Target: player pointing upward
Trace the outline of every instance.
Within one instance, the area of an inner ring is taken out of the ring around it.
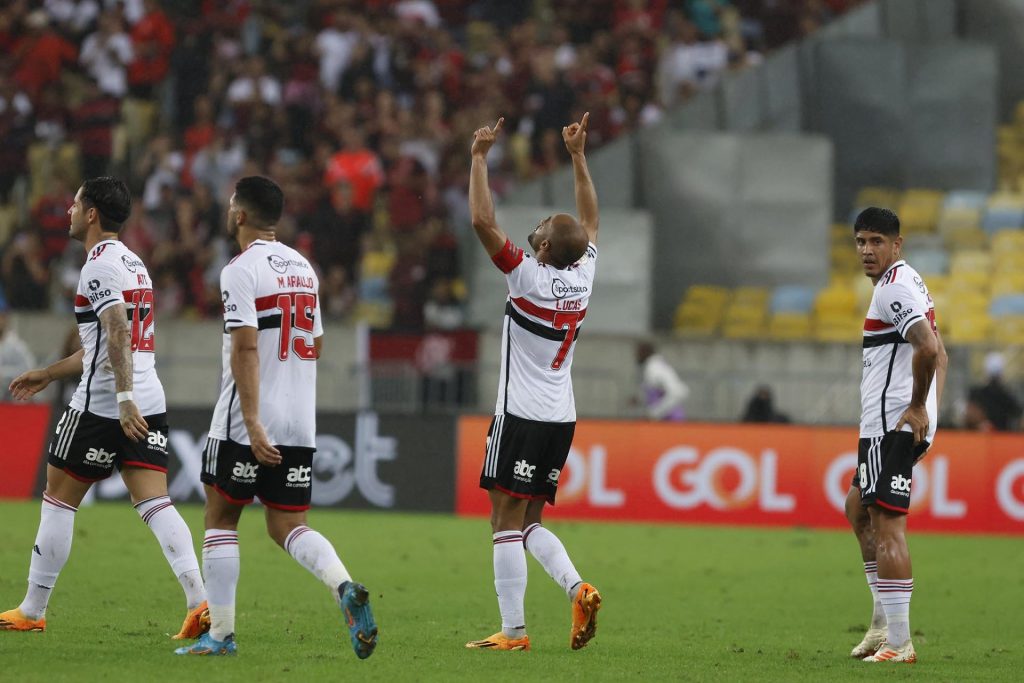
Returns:
[[[527,576],[524,546],[565,591],[572,605],[571,648],[580,649],[594,636],[601,597],[592,585],[584,583],[558,538],[541,524],[544,502],[554,504],[559,476],[572,442],[576,418],[571,375],[573,352],[593,287],[597,256],[598,204],[584,154],[588,114],[562,130],[563,139],[573,161],[576,202],[580,220],[563,213],[544,218],[528,236],[534,258],[515,245],[496,223],[488,181],[486,157],[504,122],[500,118],[493,129],[484,126],[474,134],[469,196],[473,227],[492,261],[505,275],[509,291],[503,325],[501,370],[495,414],[489,430],[480,486],[488,491],[492,507],[493,567],[503,630],[485,639],[467,643],[467,647],[503,650],[529,650],[531,644],[526,633],[524,604]]]

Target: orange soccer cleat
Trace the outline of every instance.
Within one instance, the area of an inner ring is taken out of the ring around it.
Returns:
[[[178,640],[183,639],[193,639],[198,638],[209,630],[211,621],[207,601],[204,601],[195,608],[189,611],[178,634],[172,636],[172,639]]]
[[[531,649],[529,636],[525,635],[520,638],[510,638],[499,632],[483,640],[471,641],[466,644],[466,648],[477,649],[485,649],[515,651],[528,651]]]
[[[45,618],[35,619],[31,619],[27,617],[17,608],[0,613],[0,630],[35,632],[41,632],[46,630],[46,623]]]
[[[875,654],[862,660],[868,662],[883,662],[887,661],[905,663],[916,663],[916,654],[912,642],[908,640],[902,647],[896,648],[887,642],[883,644]]]
[[[573,619],[570,636],[570,644],[572,649],[577,650],[583,648],[596,635],[596,617],[601,605],[601,596],[595,587],[587,583],[582,583],[572,604]]]

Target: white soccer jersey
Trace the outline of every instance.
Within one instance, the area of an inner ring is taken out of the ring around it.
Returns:
[[[212,438],[248,445],[249,441],[231,368],[231,330],[241,327],[253,327],[258,329],[259,381],[259,416],[271,444],[294,447],[315,447],[316,356],[314,340],[323,334],[318,295],[318,278],[308,261],[294,249],[275,241],[257,240],[222,269],[221,286],[225,320],[222,351],[223,367],[221,391],[214,413],[209,433]]]
[[[913,378],[912,363],[913,349],[904,336],[910,327],[922,320],[927,320],[935,330],[935,314],[932,300],[921,276],[901,259],[893,264],[876,283],[864,327],[863,350],[863,372],[861,386],[862,411],[860,425],[860,438],[879,437],[894,429],[901,415],[908,407],[912,398]],[[936,385],[934,378],[925,404],[929,417],[928,443],[933,442],[938,420],[937,414]],[[910,425],[904,425],[903,431],[912,431]]]
[[[573,422],[576,417],[571,371],[575,342],[586,314],[595,276],[597,252],[595,244],[589,244],[585,254],[578,262],[562,270],[539,262],[509,241],[491,260],[505,273],[509,290],[504,319],[498,394],[495,411],[497,415],[510,414],[527,419],[548,422]]]
[[[140,258],[118,240],[103,240],[91,250],[81,271],[75,299],[75,313],[84,354],[82,379],[70,403],[71,408],[107,418],[119,418],[114,372],[110,364],[107,349],[108,340],[99,318],[102,311],[117,303],[125,304],[131,335],[131,348],[133,360],[133,399],[142,415],[154,415],[166,412],[164,391],[155,369],[155,330],[154,297],[148,270]]]

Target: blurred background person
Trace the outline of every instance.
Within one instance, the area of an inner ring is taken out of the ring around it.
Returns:
[[[637,343],[636,358],[640,371],[640,398],[648,420],[678,422],[685,419],[684,403],[690,394],[690,389],[681,379],[676,371],[649,341]]]

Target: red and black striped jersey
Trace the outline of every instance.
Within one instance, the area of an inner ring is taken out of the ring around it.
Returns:
[[[106,418],[119,418],[114,374],[107,352],[107,336],[98,316],[111,305],[122,304],[125,308],[131,334],[131,349],[133,360],[133,399],[143,415],[154,415],[166,412],[164,390],[155,370],[155,310],[152,284],[146,266],[138,256],[118,240],[104,240],[95,245],[89,253],[80,275],[75,300],[75,310],[83,351],[83,375],[70,404],[72,408]]]
[[[299,252],[277,241],[256,240],[221,270],[221,283],[224,324],[222,351],[223,367],[221,389],[209,432],[209,437],[249,445],[249,438],[243,420],[235,382],[231,368],[231,330],[241,327],[257,328],[257,347],[259,358],[259,417],[272,444],[294,447],[315,447],[316,373],[315,339],[323,334],[318,295],[319,282],[312,266]]]
[[[911,326],[924,320],[934,331],[935,327],[934,305],[922,277],[901,259],[893,264],[876,283],[864,326],[863,347],[863,370],[861,386],[862,413],[860,423],[860,438],[878,437],[893,430],[900,417],[910,404],[913,386],[912,347],[906,340],[906,335]],[[932,442],[938,421],[937,416],[936,385],[933,379],[926,404],[930,420],[928,442]],[[902,431],[912,431],[907,424]]]
[[[574,347],[586,315],[596,270],[597,248],[590,242],[583,258],[563,270],[541,263],[508,240],[501,251],[492,258],[496,266],[505,274],[509,291],[505,306],[498,394],[495,411],[499,416],[508,413],[522,418],[546,422],[573,422],[576,418],[571,372]]]

